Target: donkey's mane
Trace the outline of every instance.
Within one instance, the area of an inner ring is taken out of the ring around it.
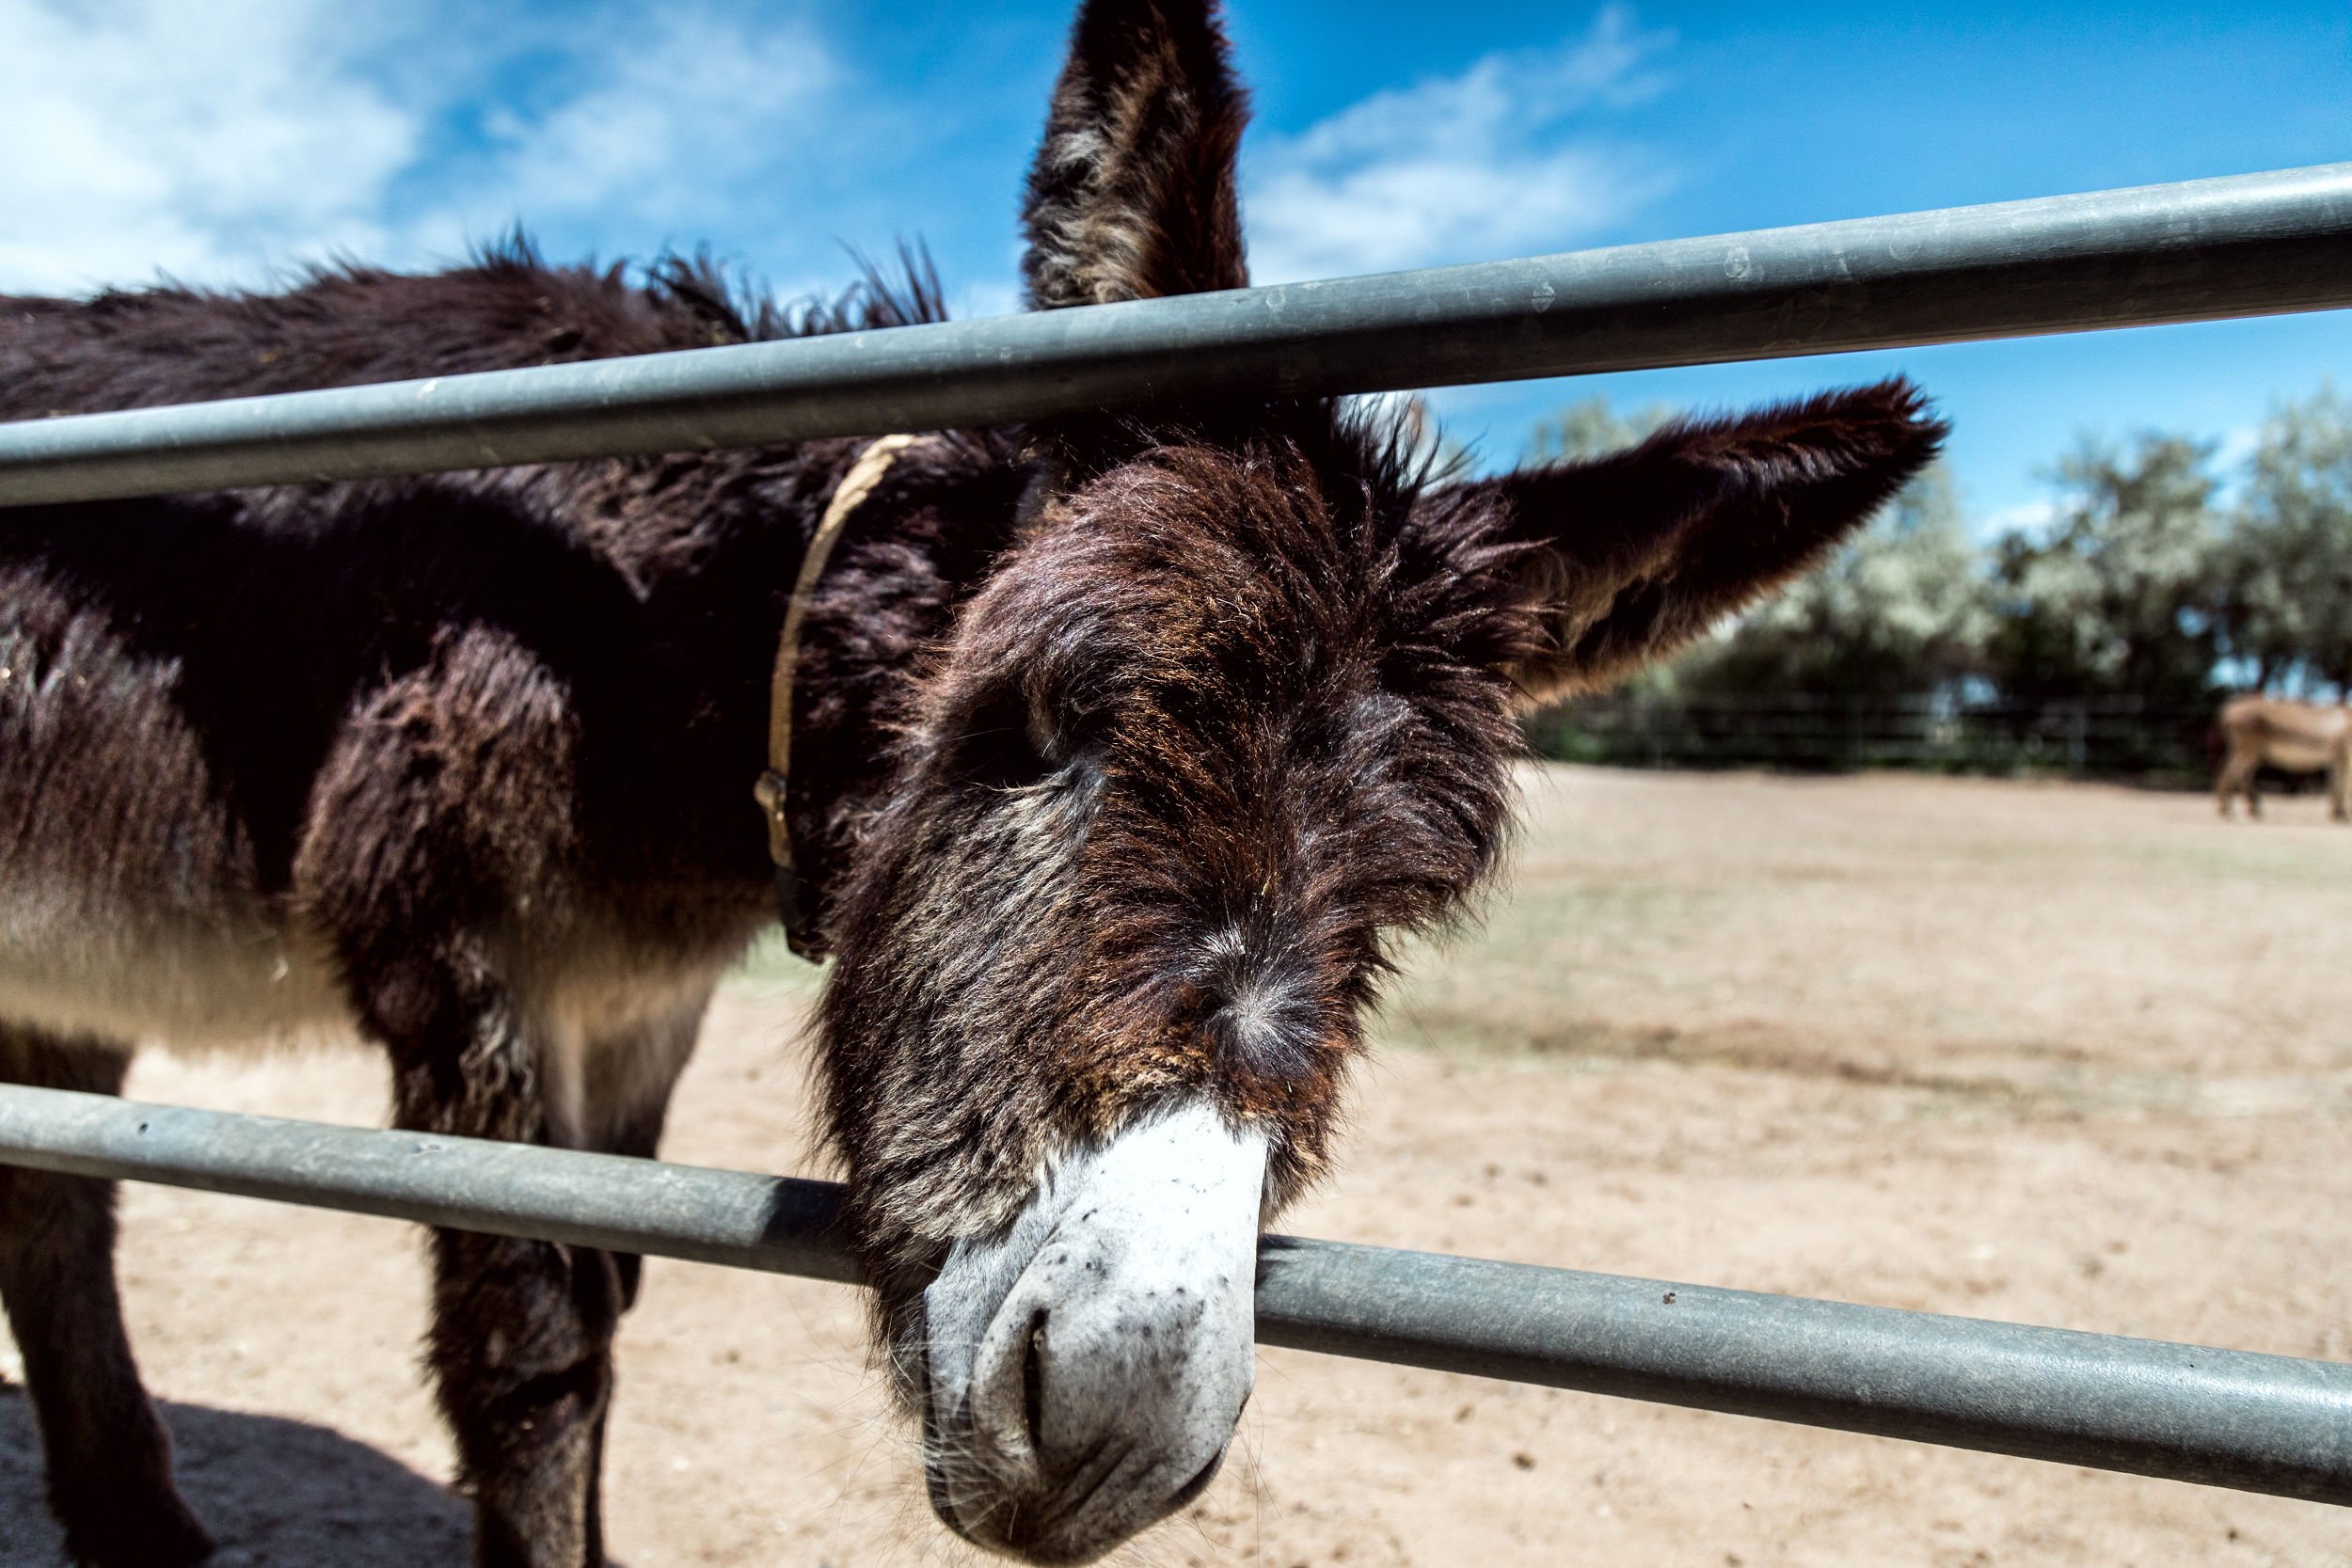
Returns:
[[[517,230],[477,247],[460,262],[434,271],[405,274],[341,257],[300,268],[256,291],[194,286],[164,277],[149,287],[104,290],[84,300],[0,296],[10,331],[0,337],[0,416],[24,418],[418,378],[939,322],[947,316],[932,260],[920,245],[901,245],[889,263],[850,252],[858,274],[838,294],[781,301],[705,252],[660,254],[650,261],[550,263],[530,236]]]
[[[895,266],[887,266],[854,249],[850,252],[859,276],[834,297],[811,294],[781,303],[755,282],[732,273],[707,250],[662,254],[645,269],[648,290],[694,313],[716,328],[748,341],[773,341],[945,322],[949,316],[935,264],[926,245],[919,242],[898,244]],[[527,262],[545,267],[519,233],[507,244],[523,245]]]
[[[150,287],[104,287],[87,300],[90,309],[121,310],[162,297],[230,307],[319,285],[395,283],[411,277],[470,275],[487,283],[554,282],[587,291],[640,288],[658,304],[676,307],[707,325],[713,337],[746,341],[765,341],[944,322],[949,314],[934,260],[923,241],[899,242],[892,266],[850,246],[856,277],[837,293],[779,300],[757,279],[732,268],[706,245],[691,252],[664,251],[642,264],[624,257],[602,264],[592,256],[579,262],[552,262],[532,234],[519,226],[469,247],[463,262],[422,275],[404,274],[342,255],[297,266],[265,292],[194,286],[164,273]]]

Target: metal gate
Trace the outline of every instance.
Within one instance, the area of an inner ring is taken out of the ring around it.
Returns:
[[[2222,179],[1585,251],[1556,256],[552,367],[0,425],[0,506],[967,427],[1214,394],[1316,396],[2352,307],[2352,163]],[[1263,1342],[2352,1505],[2352,1366],[1339,1243],[1268,1236],[1259,1255],[1258,1325]],[[49,1090],[0,1085],[0,1161],[844,1281],[856,1275],[831,1230],[838,1191],[824,1184],[597,1155],[155,1106]]]

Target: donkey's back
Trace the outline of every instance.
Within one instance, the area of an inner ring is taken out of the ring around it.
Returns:
[[[649,290],[632,285],[618,271],[548,266],[518,243],[447,273],[409,276],[354,267],[315,273],[283,293],[230,294],[176,288],[106,293],[86,301],[0,296],[0,418],[14,420],[389,381],[710,345],[740,339],[745,326],[712,277],[687,266],[660,275],[673,286]]]
[[[643,466],[586,466],[0,511],[0,1018],[65,1034],[214,1045],[342,1030],[353,1011],[338,982],[352,945],[404,940],[365,906],[405,869],[386,862],[462,855],[480,870],[479,910],[446,911],[443,923],[495,927],[501,972],[537,977],[540,1013],[612,1016],[615,969],[670,971],[691,990],[739,941],[745,919],[723,919],[699,948],[632,962],[628,914],[602,906],[580,853],[595,816],[630,811],[628,780],[661,793],[646,768],[595,752],[608,725],[624,721],[650,757],[693,749],[653,649],[675,644],[647,624],[648,561],[702,524],[695,495],[649,495]],[[0,299],[0,419],[25,419],[701,346],[742,335],[717,296],[632,288],[613,273],[548,268],[519,250],[437,277],[328,272],[282,295],[231,296],[171,290],[69,301]],[[373,863],[382,871],[362,895],[351,874]],[[650,1006],[674,1006],[669,984],[650,985]]]

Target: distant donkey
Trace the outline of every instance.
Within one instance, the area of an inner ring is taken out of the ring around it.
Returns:
[[[2223,707],[2217,721],[2227,752],[2216,780],[2217,806],[2223,818],[2232,816],[2232,800],[2242,794],[2249,817],[2262,815],[2256,783],[2260,768],[2267,766],[2290,772],[2325,772],[2328,776],[2331,816],[2338,821],[2352,820],[2352,706],[2317,705],[2249,694],[2233,698]]]
[[[896,1389],[922,1423],[932,1505],[970,1541],[1041,1563],[1089,1560],[1193,1498],[1217,1468],[1251,1385],[1253,1244],[1261,1224],[1327,1170],[1346,1074],[1395,934],[1454,920],[1500,859],[1520,712],[1664,655],[1820,559],[1931,457],[1943,429],[1894,381],[1737,419],[1680,424],[1605,459],[1480,480],[1433,480],[1381,420],[1324,402],[1233,400],[1005,429],[0,512],[0,1077],[113,1093],[136,1040],[216,1045],[353,1026],[389,1055],[399,1127],[649,1155],[713,986],[773,917],[759,780],[781,629],[799,579],[783,822],[805,899],[800,945],[835,959],[818,1022],[828,1125]],[[936,287],[868,280],[832,310],[741,310],[705,269],[670,263],[647,280],[545,265],[519,245],[437,277],[330,270],[278,296],[156,292],[0,302],[0,414],[19,418],[614,356],[933,318]],[[1232,164],[1246,111],[1207,0],[1091,0],[1081,12],[1026,196],[1028,302],[1050,309],[1245,285]],[[638,1287],[638,1259],[552,1243],[437,1232],[429,1363],[477,1512],[479,1563],[573,1568],[601,1562],[598,1460],[612,1397],[610,1337]],[[108,1186],[22,1171],[0,1174],[0,1269],[72,1552],[106,1568],[194,1563],[210,1543],[173,1488],[167,1436],[140,1386],[116,1303]],[[821,572],[802,573],[818,531],[842,542]]]

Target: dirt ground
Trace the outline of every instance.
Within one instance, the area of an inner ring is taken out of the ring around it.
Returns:
[[[2264,827],[2217,825],[2204,799],[2099,787],[1875,777],[1819,781],[1534,769],[1515,879],[1479,933],[1416,960],[1380,1026],[1387,1046],[1361,1076],[1346,1171],[1284,1224],[1300,1233],[2352,1360],[2352,832],[2329,828],[2314,797],[2277,801]],[[2352,1514],[2313,1505],[1428,1373],[1268,1351],[1236,1462],[1188,1514],[1125,1552],[1134,1564],[1936,1564],[2352,1563]],[[464,1507],[441,1489],[449,1454],[414,1370],[423,1292],[415,1234],[384,1222],[144,1188],[126,1195],[125,1288],[140,1355],[178,1435],[184,1485],[238,1563],[310,1568],[454,1568],[464,1562]],[[623,1342],[607,1497],[614,1560],[626,1566],[909,1564],[967,1560],[923,1510],[910,1440],[886,1419],[863,1359],[857,1301],[841,1289],[656,1260]],[[666,1153],[699,1164],[809,1170],[797,1031],[808,972],[771,964],[723,996],[680,1100]],[[369,1123],[381,1119],[381,1068],[361,1054],[325,1054],[246,1065],[143,1057],[132,1091],[146,1098]],[[0,1565],[54,1562],[25,1402],[0,1386]]]

